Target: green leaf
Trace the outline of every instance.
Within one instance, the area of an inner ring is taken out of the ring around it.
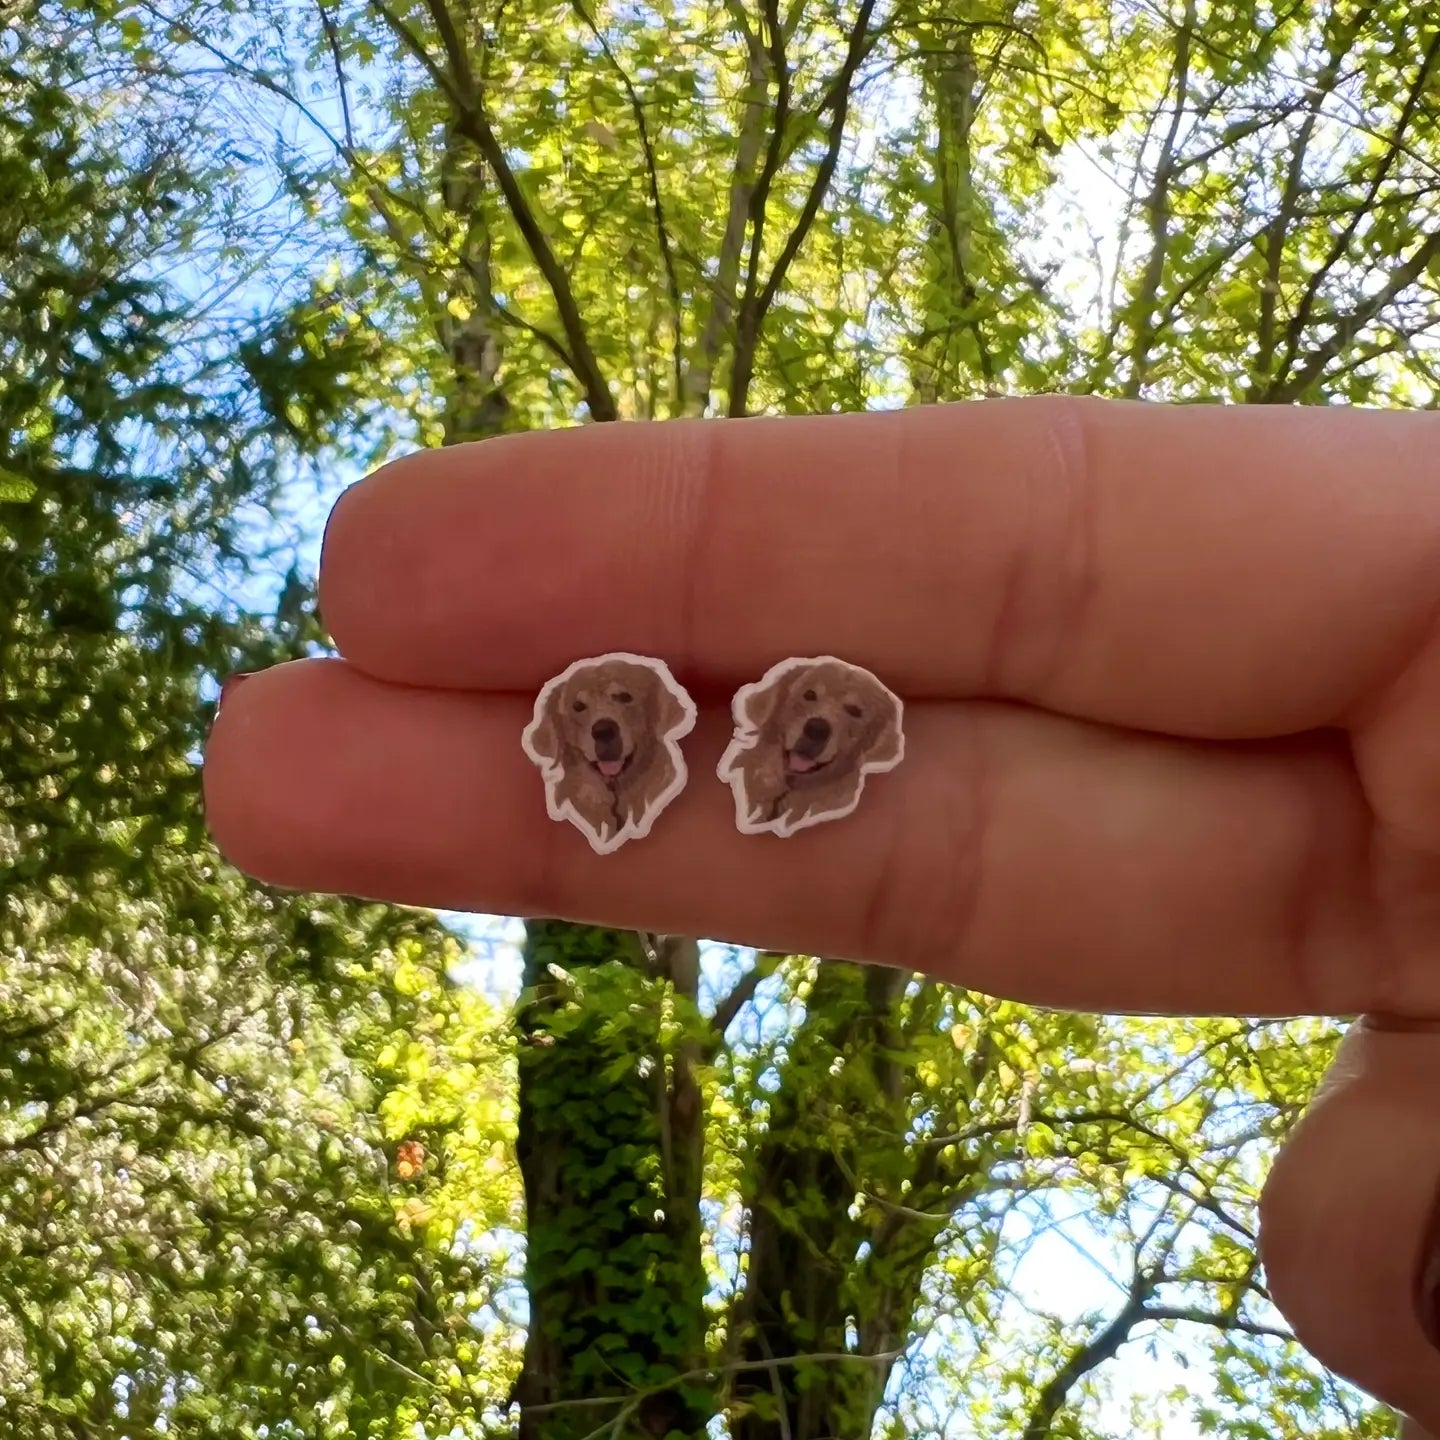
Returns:
[[[26,477],[4,468],[0,466],[0,503],[24,503],[33,498],[37,490],[35,483]]]

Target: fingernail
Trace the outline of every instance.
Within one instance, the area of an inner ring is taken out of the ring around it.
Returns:
[[[237,689],[242,682],[256,672],[237,672],[230,675],[222,682],[216,706],[217,713],[223,705],[225,699]]]
[[[1431,1223],[1422,1256],[1417,1288],[1417,1310],[1420,1323],[1431,1344],[1440,1350],[1440,1209]]]

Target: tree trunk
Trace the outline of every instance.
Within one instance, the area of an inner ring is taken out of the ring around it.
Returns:
[[[739,1363],[731,1388],[730,1431],[733,1440],[813,1440],[869,1436],[910,1321],[939,1226],[895,1221],[895,1211],[875,1202],[878,1195],[896,1189],[914,1166],[906,1144],[904,1065],[898,1011],[910,975],[883,967],[825,961],[809,998],[807,1019],[794,1041],[753,1170],[748,1271],[732,1323],[734,1357]],[[924,1011],[911,1014],[911,1023],[925,1024]],[[865,1202],[857,1206],[857,1187],[866,1191]]]
[[[737,300],[743,248],[747,230],[749,209],[766,133],[768,72],[764,50],[752,47],[746,87],[741,98],[743,112],[728,203],[726,225],[719,250],[714,286],[703,304],[704,328],[684,378],[683,414],[704,415],[709,409],[717,364],[729,339]]]
[[[973,182],[971,135],[978,108],[980,77],[969,27],[953,22],[932,31],[924,74],[937,129],[934,169],[938,204],[930,219],[929,277],[925,289],[925,334],[911,365],[916,399],[920,404],[952,399],[973,389],[965,372],[977,370],[986,389],[995,383],[994,363],[984,331],[975,276],[974,240],[977,202]]]
[[[550,922],[530,924],[524,951],[524,993],[517,1017],[520,1044],[518,1154],[527,1204],[526,1282],[531,1314],[523,1370],[512,1399],[521,1406],[519,1440],[567,1440],[600,1432],[635,1437],[703,1437],[715,1409],[704,1382],[704,1280],[698,1214],[699,1144],[682,1121],[688,1112],[699,1132],[698,1096],[681,1102],[660,1049],[658,1020],[664,993],[634,935]]]
[[[457,248],[460,263],[449,278],[446,309],[435,318],[450,361],[450,384],[445,398],[444,443],[448,445],[478,439],[503,431],[511,408],[499,382],[502,351],[496,327],[491,270],[491,238],[485,210],[485,172],[483,160],[473,143],[451,128],[448,132],[442,174],[443,200],[458,231]]]
[[[700,1196],[704,1119],[692,1045],[663,1054],[656,1023],[666,982],[693,1004],[698,988],[698,951],[693,942],[658,941],[651,966],[635,935],[553,922],[529,924],[524,952],[524,996],[515,1019],[520,1033],[518,1153],[527,1206],[527,1283],[530,1317],[522,1372],[511,1399],[520,1406],[520,1440],[567,1440],[619,1419],[618,1435],[702,1437],[715,1408],[703,1385],[705,1322]],[[460,265],[448,283],[450,306],[438,321],[451,365],[445,412],[446,445],[485,438],[505,430],[511,409],[503,393],[484,203],[485,163],[469,140],[452,132],[446,151],[444,199],[460,232]],[[619,996],[627,989],[638,1003],[631,1008]],[[638,1025],[623,1023],[635,1012],[646,1018]]]
[[[526,1199],[529,1325],[523,1366],[511,1399],[520,1406],[520,1440],[566,1440],[618,1422],[617,1436],[702,1436],[715,1408],[702,1383],[706,1323],[700,1213],[704,1116],[692,1046],[664,1053],[657,1023],[667,983],[693,1004],[698,988],[698,951],[693,942],[661,941],[649,952],[635,935],[556,922],[530,923],[524,950],[524,994],[515,1019],[520,1035],[518,1155]],[[472,141],[452,129],[445,154],[444,200],[459,231],[459,265],[450,279],[447,313],[438,318],[451,366],[445,413],[445,444],[477,440],[505,430],[511,412],[500,379],[502,355],[491,288],[490,237],[484,212],[486,165]]]

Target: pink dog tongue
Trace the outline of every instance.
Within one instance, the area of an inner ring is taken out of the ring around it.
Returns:
[[[807,773],[816,768],[816,761],[792,751],[788,758],[789,768],[793,771],[800,773]]]
[[[623,760],[597,760],[597,767],[602,775],[607,778],[613,778],[619,775],[623,768]]]

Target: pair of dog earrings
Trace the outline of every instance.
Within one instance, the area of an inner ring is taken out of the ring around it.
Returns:
[[[685,786],[689,774],[678,742],[696,726],[696,705],[661,660],[624,652],[577,661],[542,687],[521,741],[526,755],[542,770],[550,818],[575,824],[601,855],[648,834],[656,819]],[[743,833],[788,836],[802,828],[849,815],[858,805],[867,775],[895,769],[904,756],[902,701],[867,670],[829,656],[785,659],[736,693],[731,706],[736,730],[716,772],[734,793],[737,826]]]

